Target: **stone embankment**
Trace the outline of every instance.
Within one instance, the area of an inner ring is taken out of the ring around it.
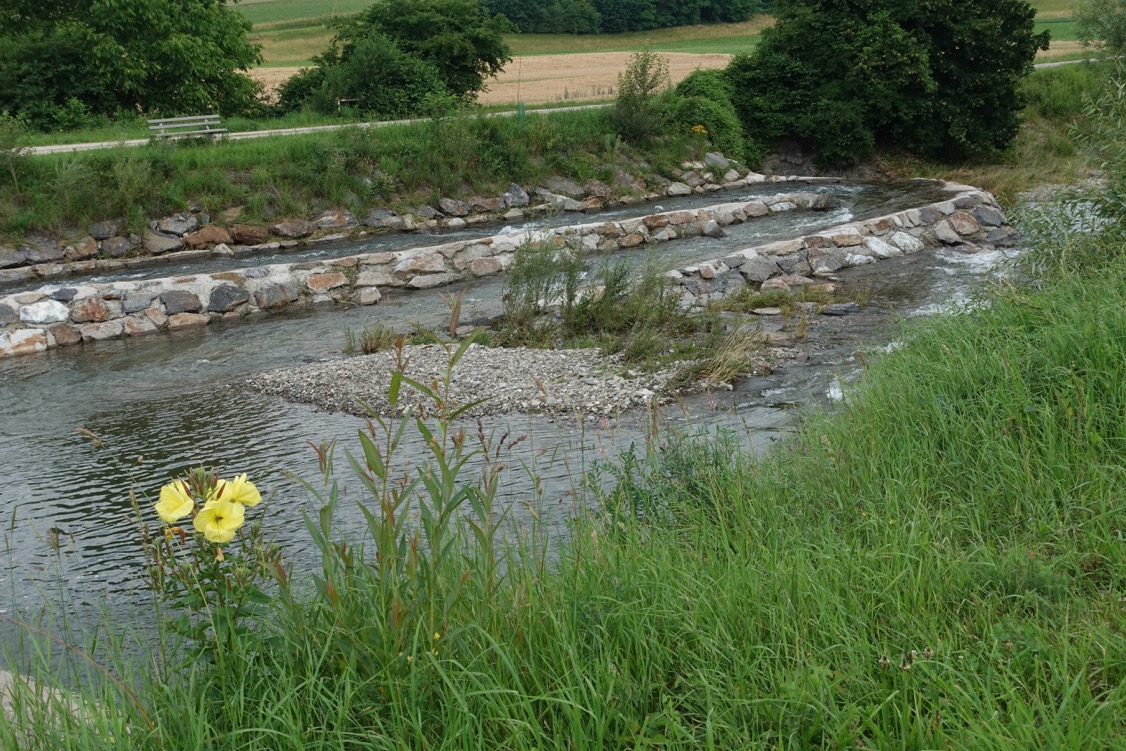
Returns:
[[[537,188],[526,190],[516,183],[496,197],[440,198],[435,206],[421,205],[398,211],[381,207],[358,213],[344,209],[329,209],[309,218],[290,219],[270,224],[246,220],[237,206],[212,217],[197,203],[186,211],[151,221],[141,235],[127,231],[121,218],[98,222],[88,227],[88,234],[67,243],[44,235],[30,235],[17,244],[0,244],[0,285],[56,279],[75,274],[107,273],[165,263],[178,263],[211,257],[249,256],[317,243],[339,242],[378,233],[453,230],[495,222],[518,222],[550,211],[587,212],[669,196],[701,194],[767,180],[717,153],[709,153],[703,162],[686,162],[669,177],[652,174],[637,177],[619,168],[612,186],[593,179],[581,184],[565,177],[549,177]]]
[[[830,277],[837,271],[935,247],[959,246],[969,249],[1011,245],[1016,235],[991,193],[968,186],[946,182],[944,188],[951,196],[942,201],[873,219],[845,224],[803,237],[775,242],[737,252],[723,258],[695,264],[668,273],[682,290],[684,306],[702,305],[731,294],[750,283],[762,289],[790,289]],[[723,212],[728,207],[714,207],[713,211]]]
[[[502,273],[512,261],[518,247],[527,242],[551,242],[592,252],[625,250],[684,237],[724,234],[724,226],[782,212],[831,208],[830,198],[820,193],[798,192],[696,209],[656,213],[638,218],[508,234],[394,252],[371,253],[323,261],[282,264],[182,277],[68,286],[51,286],[0,297],[0,357],[33,353],[83,342],[202,327],[216,321],[233,321],[297,306],[340,303],[374,305],[390,289],[422,290]],[[950,185],[951,197],[939,203],[833,229],[801,238],[747,249],[720,259],[672,272],[684,292],[686,305],[698,304],[750,282],[770,286],[801,284],[845,267],[942,244],[952,245],[968,242],[1006,243],[1012,234],[991,195],[966,186]]]

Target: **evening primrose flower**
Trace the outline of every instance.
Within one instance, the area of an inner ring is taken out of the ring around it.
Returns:
[[[247,474],[243,473],[230,482],[220,481],[217,498],[221,500],[252,507],[261,502],[261,496],[256,486],[247,479]]]
[[[219,499],[208,502],[196,516],[194,522],[195,528],[204,535],[207,540],[214,543],[225,543],[233,539],[236,531],[244,524],[244,509],[242,505],[228,500]]]
[[[172,524],[190,514],[195,505],[186,482],[182,480],[176,480],[162,487],[160,493],[160,501],[154,505],[155,510],[163,521],[168,524]]]

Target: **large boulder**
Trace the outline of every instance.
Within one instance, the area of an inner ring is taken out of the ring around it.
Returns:
[[[502,197],[506,206],[510,208],[527,206],[530,202],[530,196],[519,184],[511,183],[505,192]]]
[[[131,251],[138,247],[135,236],[124,237],[116,236],[102,241],[101,246],[102,253],[111,258],[118,258],[124,256]]]
[[[153,223],[152,228],[162,233],[183,236],[197,229],[199,225],[198,219],[190,213],[180,213],[167,217],[165,217]]]
[[[313,223],[316,228],[323,230],[338,230],[356,227],[358,223],[351,211],[343,210],[333,209],[324,211],[314,219]]]
[[[274,234],[284,238],[297,239],[306,237],[312,233],[313,229],[311,222],[303,219],[281,221],[272,227]]]
[[[370,211],[362,222],[366,226],[376,228],[396,228],[402,226],[402,221],[397,212],[389,209],[376,208]]]
[[[99,241],[105,240],[118,235],[120,233],[124,223],[122,219],[114,219],[95,223],[89,226],[89,234]]]
[[[181,237],[174,235],[162,233],[151,229],[145,232],[143,243],[146,250],[150,253],[159,255],[164,253],[181,250],[184,246],[184,242]]]
[[[160,295],[161,301],[164,305],[166,314],[170,316],[181,313],[194,313],[200,311],[202,307],[199,297],[193,293],[183,290],[169,290]]]
[[[60,247],[57,242],[50,238],[40,237],[28,238],[26,243],[22,244],[20,250],[28,262],[33,264],[57,262],[63,260],[65,256],[65,248]]]
[[[250,224],[235,224],[230,227],[229,233],[233,241],[242,245],[257,245],[265,243],[269,237],[269,232],[266,227],[260,225]]]
[[[97,296],[93,296],[81,301],[74,306],[71,312],[71,319],[77,323],[104,322],[110,317],[110,311],[104,300]]]
[[[214,289],[211,294],[208,306],[209,312],[226,313],[249,301],[249,293],[244,288],[229,284],[224,284]]]
[[[16,249],[9,246],[0,245],[0,268],[4,268],[18,266],[25,264],[27,260],[23,253]]]
[[[64,303],[53,300],[46,300],[19,307],[19,318],[23,323],[38,324],[60,323],[67,321],[70,316],[70,310]]]
[[[558,195],[562,195],[574,199],[579,199],[587,197],[587,192],[585,188],[569,178],[557,176],[552,176],[543,180],[543,186],[553,193]]]
[[[221,226],[211,224],[204,226],[198,230],[187,234],[184,237],[185,243],[192,248],[201,248],[231,243],[232,239],[229,233]]]
[[[439,200],[439,208],[445,215],[453,217],[462,217],[467,216],[470,212],[470,208],[467,203],[452,198],[444,197]]]

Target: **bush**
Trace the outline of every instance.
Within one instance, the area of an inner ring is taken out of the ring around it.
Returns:
[[[734,86],[726,71],[717,69],[696,69],[675,86],[675,92],[682,97],[702,97],[717,102],[731,102],[734,95]]]
[[[764,154],[760,145],[752,138],[747,135],[734,105],[735,87],[731,77],[726,70],[698,70],[690,74],[677,85],[675,91],[679,98],[671,104],[670,119],[679,130],[690,129],[695,125],[703,125],[713,146],[728,156],[741,160],[752,166],[761,164]]]
[[[1066,65],[1056,68],[1037,70],[1022,82],[1021,97],[1025,101],[1027,110],[1048,119],[1063,120],[1083,115],[1089,102],[1089,93],[1100,91],[1105,86],[1107,65],[1102,63]]]
[[[0,107],[26,118],[29,123],[42,130],[88,126],[92,117],[115,116],[119,111],[170,114],[194,114],[216,110],[225,115],[240,113],[254,106],[258,85],[241,72],[260,61],[258,49],[246,39],[251,23],[236,10],[216,0],[136,0],[126,3],[108,3],[86,0],[63,3],[36,3],[25,0],[13,0],[0,6]]]
[[[710,99],[700,96],[692,96],[684,98],[677,96],[670,101],[668,117],[671,127],[685,133],[689,132],[696,126],[702,125],[706,129],[708,140],[714,148],[732,159],[745,160],[746,151],[741,125],[732,105],[727,101]]]
[[[652,137],[661,131],[663,118],[660,97],[670,89],[668,59],[650,50],[645,50],[632,55],[625,71],[618,75],[618,94],[613,113],[614,122],[618,131],[625,139],[637,141]]]
[[[318,67],[303,70],[281,88],[278,106],[285,112],[308,106],[317,111],[330,114],[339,111],[341,100],[348,100],[348,106],[360,112],[384,119],[405,118],[423,113],[426,104],[435,99],[449,98],[450,94],[435,66],[423,59],[405,53],[395,44],[384,36],[376,34],[359,40],[341,51],[334,47],[317,59]]]
[[[1121,55],[1126,53],[1126,2],[1122,0],[1079,0],[1075,9],[1078,36],[1084,44],[1091,45],[1112,55]]]

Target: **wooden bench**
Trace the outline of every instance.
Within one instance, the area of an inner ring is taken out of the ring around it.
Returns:
[[[147,121],[153,139],[170,139],[188,137],[207,136],[215,140],[221,139],[223,134],[227,133],[228,129],[222,127],[219,114],[169,118],[151,119]]]

